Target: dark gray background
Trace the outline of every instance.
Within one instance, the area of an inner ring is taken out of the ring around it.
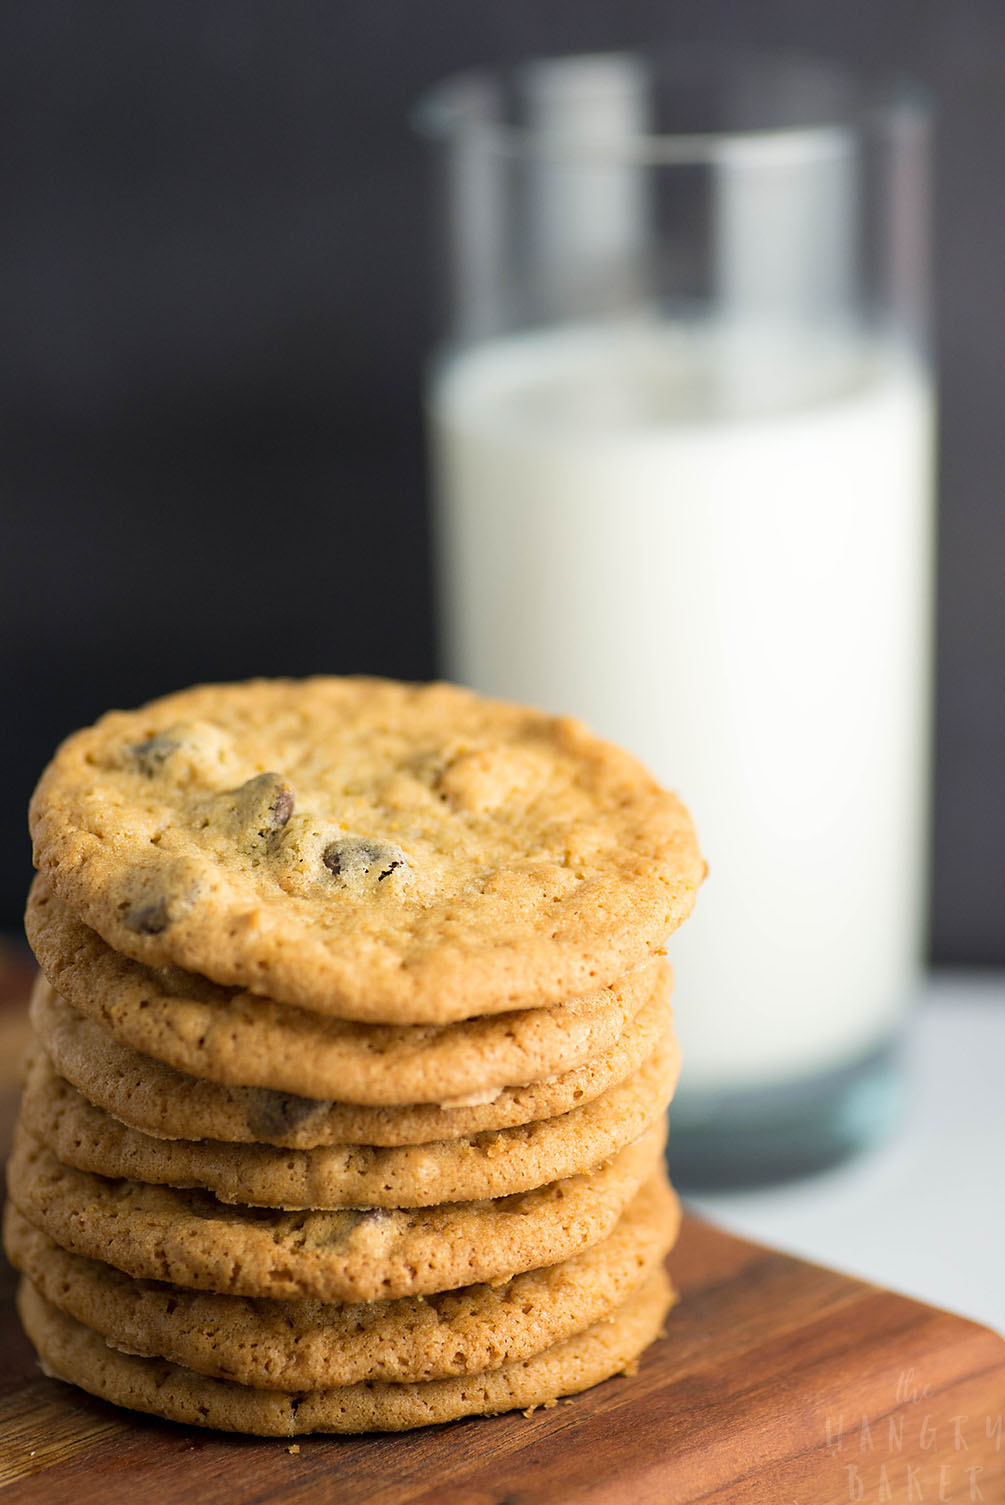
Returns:
[[[162,0],[115,4],[31,2],[0,10],[2,389],[0,610],[5,797],[0,807],[0,924],[16,927],[29,872],[23,812],[33,780],[60,736],[114,704],[131,704],[195,680],[255,673],[366,670],[419,678],[434,671],[417,372],[431,336],[424,159],[404,125],[408,106],[423,85],[458,67],[537,54],[694,40],[753,41],[814,49],[865,69],[908,70],[929,83],[939,104],[937,259],[943,426],[933,952],[941,962],[1005,963],[1005,711],[1003,311],[1005,268],[1005,7],[1000,0],[733,0],[329,0]]]

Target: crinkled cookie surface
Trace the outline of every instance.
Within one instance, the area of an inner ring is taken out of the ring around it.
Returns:
[[[36,863],[65,903],[115,949],[151,966],[173,965],[288,1003],[346,1018],[394,1023],[435,1023],[548,1004],[605,986],[657,953],[691,907],[705,870],[686,809],[627,754],[592,735],[580,724],[441,684],[413,686],[361,677],[197,687],[131,712],[113,712],[65,741],[38,783],[30,815]]]

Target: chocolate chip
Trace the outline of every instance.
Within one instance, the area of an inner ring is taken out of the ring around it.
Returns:
[[[150,902],[141,904],[126,911],[123,917],[123,922],[127,928],[137,934],[151,936],[161,934],[172,922],[171,904],[169,898],[163,897]]]
[[[162,734],[141,743],[131,746],[129,751],[142,773],[151,779],[160,771],[167,760],[181,745],[179,739]]]
[[[266,1140],[289,1134],[330,1110],[332,1101],[315,1099],[268,1089],[249,1089],[249,1124],[256,1136]]]
[[[292,815],[294,807],[294,795],[290,785],[282,784],[276,794],[275,798],[269,807],[272,829],[280,829],[286,825]]]
[[[138,936],[158,936],[189,912],[198,897],[199,877],[184,863],[176,863],[159,870],[147,870],[123,875],[122,899],[118,906],[124,926]]]
[[[358,882],[372,873],[378,882],[382,882],[394,871],[407,865],[407,858],[402,849],[391,843],[376,838],[362,837],[347,837],[328,844],[323,853],[323,863],[332,874],[348,883]]]
[[[287,825],[294,810],[294,793],[292,787],[276,772],[266,772],[252,778],[238,788],[215,797],[214,804],[225,825],[238,835],[250,835],[265,839],[272,837]]]

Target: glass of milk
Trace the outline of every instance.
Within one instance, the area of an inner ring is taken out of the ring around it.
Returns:
[[[926,110],[904,89],[868,90],[829,67],[800,58],[673,53],[656,59],[623,54],[536,61],[505,74],[471,73],[437,86],[419,105],[418,126],[435,140],[447,329],[428,381],[443,672],[482,691],[576,714],[641,757],[692,809],[710,871],[693,916],[669,945],[685,1071],[671,1117],[671,1164],[681,1182],[705,1186],[779,1177],[827,1166],[877,1137],[897,1102],[896,1047],[922,965],[927,833],[933,542],[933,390],[926,350]]]

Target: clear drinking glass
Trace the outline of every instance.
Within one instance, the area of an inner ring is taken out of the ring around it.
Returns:
[[[932,597],[933,392],[927,350],[927,111],[906,89],[867,90],[833,68],[801,58],[671,52],[668,56],[603,55],[536,61],[505,74],[471,73],[436,86],[418,106],[418,127],[436,143],[445,339],[428,377],[443,670],[482,691],[576,714],[639,756],[690,805],[711,870],[693,916],[670,943],[684,1071],[671,1116],[671,1164],[682,1183],[718,1185],[805,1171],[834,1161],[879,1134],[896,1103],[895,1045],[921,970],[925,889]]]

